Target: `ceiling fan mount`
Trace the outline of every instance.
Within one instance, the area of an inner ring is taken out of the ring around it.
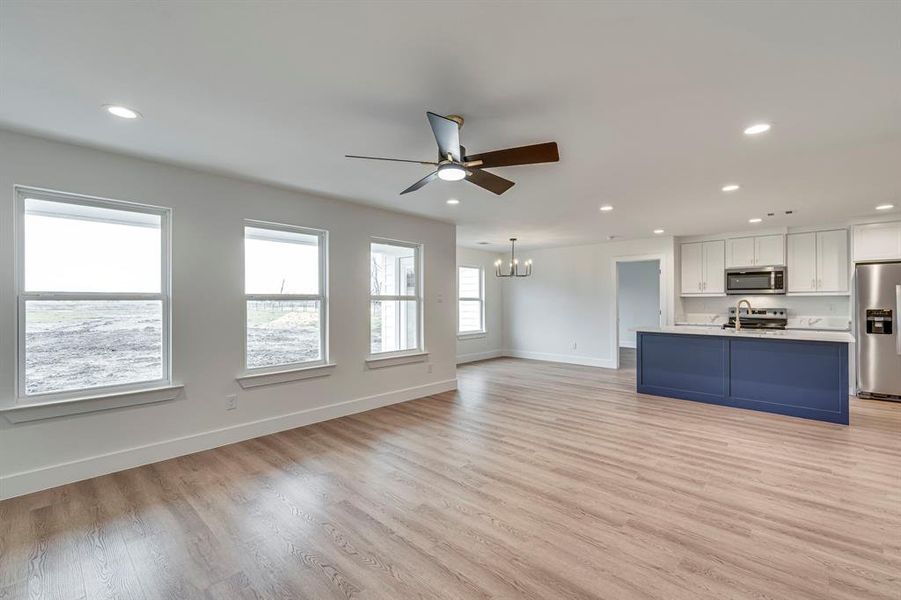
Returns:
[[[427,116],[438,147],[438,161],[424,161],[354,155],[345,155],[350,158],[412,163],[433,166],[435,170],[400,193],[405,194],[418,190],[436,179],[447,181],[467,180],[498,195],[502,194],[515,184],[511,181],[484,170],[490,168],[553,162],[560,161],[556,142],[550,142],[471,155],[466,155],[466,150],[460,143],[460,131],[464,122],[463,116],[455,115],[442,116],[428,111]]]
[[[453,121],[457,123],[459,128],[463,128],[462,127],[464,123],[464,119],[462,116],[454,114],[450,114],[452,115],[446,115],[445,118]]]

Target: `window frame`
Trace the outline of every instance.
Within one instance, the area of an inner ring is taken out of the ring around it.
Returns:
[[[457,336],[461,338],[482,336],[487,334],[487,326],[485,318],[485,295],[486,291],[485,270],[482,266],[476,265],[466,265],[462,264],[457,266]],[[479,301],[480,319],[481,328],[479,330],[465,331],[460,331],[460,303],[464,301]],[[477,269],[479,273],[479,289],[480,297],[462,297],[460,294],[460,278],[461,270],[465,268],[470,269]]]
[[[25,406],[56,401],[72,400],[158,389],[172,386],[171,307],[171,235],[172,209],[148,204],[16,185],[15,235],[16,323],[16,357],[15,394],[16,404]],[[26,394],[26,354],[25,350],[26,320],[26,302],[31,301],[60,301],[64,300],[79,301],[105,300],[110,301],[146,300],[161,302],[162,317],[161,364],[162,378],[152,380],[106,386],[98,386],[34,394]],[[26,199],[32,199],[154,215],[160,217],[160,293],[71,292],[48,291],[30,292],[25,291],[25,203]]]
[[[244,287],[243,316],[243,377],[247,376],[273,374],[296,370],[301,370],[330,365],[329,360],[328,252],[329,231],[322,229],[244,218],[242,228],[242,283]],[[248,346],[247,307],[249,301],[319,301],[320,313],[320,358],[316,360],[288,363],[259,367],[248,367]],[[247,294],[246,289],[246,279],[247,267],[245,242],[247,227],[315,236],[318,238],[318,264],[319,294]]]
[[[369,272],[367,282],[369,288],[368,319],[369,326],[368,343],[368,360],[388,359],[425,353],[424,332],[423,285],[424,280],[423,267],[423,244],[381,237],[370,237],[368,256],[368,268]],[[372,305],[373,301],[416,301],[416,321],[417,343],[415,348],[393,351],[372,352]],[[371,290],[372,280],[372,244],[382,244],[414,249],[414,266],[416,270],[416,295],[374,295]]]

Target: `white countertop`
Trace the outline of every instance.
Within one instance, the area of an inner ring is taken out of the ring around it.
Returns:
[[[716,336],[758,338],[781,340],[821,341],[830,342],[855,343],[854,337],[848,331],[785,330],[767,331],[746,329],[739,331],[731,328],[725,329],[708,326],[678,326],[672,326],[637,328],[637,332]]]

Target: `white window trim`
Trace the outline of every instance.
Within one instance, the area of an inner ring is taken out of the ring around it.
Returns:
[[[175,398],[182,386],[172,384],[171,345],[171,208],[24,186],[16,186],[16,221],[15,234],[16,264],[15,283],[17,296],[15,406],[4,409],[8,419],[13,420],[12,414],[36,414],[43,418],[86,412]],[[25,394],[25,302],[31,300],[158,300],[162,302],[162,368],[163,376],[159,379],[112,386],[102,386],[36,394]],[[25,292],[24,231],[25,202],[26,198],[156,215],[160,217],[161,253],[161,284],[159,293]],[[74,408],[75,403],[81,403],[81,409]],[[147,394],[164,390],[162,394]]]
[[[458,339],[468,339],[485,337],[487,334],[487,326],[485,316],[485,269],[477,265],[457,265],[457,335]],[[478,301],[480,305],[480,315],[481,329],[477,330],[465,331],[460,331],[460,301]],[[480,297],[460,297],[460,269],[465,268],[477,269],[479,272],[479,281]]]
[[[375,369],[413,363],[424,362],[428,361],[429,357],[429,352],[410,350],[412,351],[387,352],[371,355],[364,360],[368,369]]]
[[[260,373],[255,373],[243,375],[236,378],[242,389],[250,389],[258,387],[326,376],[331,375],[336,365],[335,363],[316,363],[308,366],[286,369],[278,371],[268,371]]]
[[[416,295],[373,295],[370,288],[370,296],[368,310],[369,334],[369,352],[365,362],[372,368],[377,368],[373,365],[390,366],[412,361],[398,360],[407,357],[415,358],[423,355],[427,358],[428,354],[425,350],[424,333],[423,286],[424,279],[423,272],[423,244],[379,237],[371,237],[369,247],[369,267],[370,271],[368,283],[371,287],[371,270],[372,266],[371,247],[373,243],[391,245],[410,248],[414,249],[414,262],[416,270]],[[417,347],[399,351],[371,352],[372,315],[372,301],[416,301],[416,313]]]
[[[328,250],[329,235],[327,230],[258,220],[244,219],[242,231],[242,249],[246,233],[246,227],[250,227],[310,235],[318,237],[319,259],[319,294],[249,294],[245,292],[243,306],[243,371],[235,378],[244,389],[326,375],[330,375],[335,364],[329,362]],[[316,360],[251,368],[247,367],[247,303],[254,300],[265,301],[320,301],[320,359]],[[245,280],[246,282],[246,253],[243,254]]]
[[[124,392],[87,396],[76,398],[43,402],[34,402],[0,409],[1,413],[12,423],[20,423],[66,416],[173,400],[179,396],[183,389],[182,385],[171,385]]]

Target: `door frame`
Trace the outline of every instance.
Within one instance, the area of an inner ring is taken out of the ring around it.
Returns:
[[[658,261],[658,283],[659,295],[658,299],[659,325],[662,326],[666,324],[666,300],[667,296],[666,289],[667,273],[666,256],[662,254],[646,254],[642,255],[631,255],[615,256],[611,258],[613,289],[613,300],[611,310],[610,324],[612,332],[611,341],[611,368],[619,369],[619,274],[618,267],[620,263]]]

